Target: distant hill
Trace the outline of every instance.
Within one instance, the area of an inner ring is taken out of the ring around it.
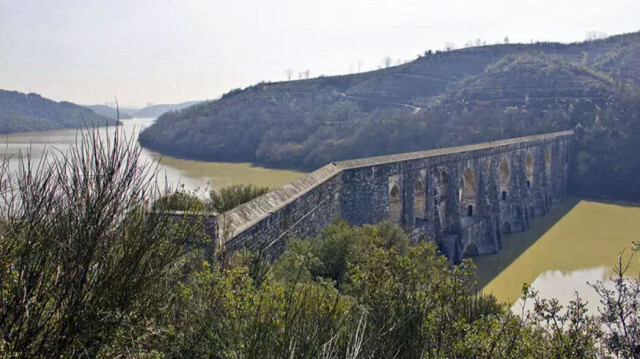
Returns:
[[[242,90],[231,91],[216,102],[205,102],[177,112],[166,113],[139,135],[143,146],[171,155],[195,159],[223,161],[247,161],[266,166],[305,169],[313,169],[335,160],[428,149],[566,129],[576,129],[577,138],[573,188],[581,194],[640,200],[640,156],[629,156],[630,151],[640,151],[640,32],[600,40],[569,44],[550,43],[510,44],[476,47],[446,52],[427,53],[408,64],[365,73],[276,83],[261,83]]]
[[[120,111],[130,115],[133,117],[135,117],[132,115],[141,109],[142,108],[124,107],[120,107]]]
[[[167,112],[180,110],[198,103],[201,101],[190,101],[177,104],[163,104],[153,105],[143,108],[132,113],[132,117],[143,118],[152,118],[158,117]]]
[[[35,93],[26,94],[14,91],[0,90],[0,133],[8,133],[30,131],[40,131],[70,128],[78,128],[88,125],[118,125],[117,121],[97,114],[91,109],[68,102],[56,102],[45,98]]]
[[[128,112],[123,109],[117,110],[116,108],[104,105],[91,105],[87,106],[84,106],[92,110],[96,113],[103,116],[114,119],[131,119],[132,117]]]
[[[135,117],[140,118],[155,118],[167,112],[173,111],[177,111],[198,103],[202,101],[189,101],[184,103],[174,104],[161,104],[148,106],[140,109],[128,108],[120,108],[120,119],[130,119]],[[117,116],[117,111],[114,107],[103,105],[91,105],[87,106],[84,106],[103,116],[115,119]]]

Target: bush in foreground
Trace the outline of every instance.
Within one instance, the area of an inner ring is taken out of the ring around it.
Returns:
[[[441,256],[433,243],[422,242],[412,246],[401,228],[389,223],[355,228],[343,222],[334,222],[318,239],[289,241],[283,256],[273,264],[264,264],[259,253],[241,251],[214,263],[204,263],[175,289],[161,316],[154,318],[152,325],[132,335],[137,341],[119,341],[126,347],[111,347],[105,351],[105,358],[122,352],[141,357],[154,354],[161,357],[232,358],[489,358],[554,358],[595,357],[605,355],[599,346],[600,331],[593,318],[587,316],[581,303],[572,303],[565,311],[555,305],[551,313],[532,291],[528,296],[539,304],[537,312],[515,315],[492,297],[476,294],[474,268],[470,260],[451,268],[447,259]],[[544,324],[555,320],[559,324],[555,327]]]
[[[24,157],[19,170],[11,172],[6,159],[0,168],[0,303],[0,356],[21,358],[42,357],[94,357],[104,347],[114,341],[114,333],[124,327],[138,325],[164,302],[166,288],[175,285],[177,271],[185,265],[188,254],[183,250],[183,239],[199,237],[199,225],[183,223],[163,211],[149,212],[150,203],[157,197],[153,189],[154,167],[140,162],[139,151],[134,142],[124,140],[119,133],[105,141],[99,130],[84,132],[78,143],[65,153],[47,152],[40,163],[33,163],[28,155]]]

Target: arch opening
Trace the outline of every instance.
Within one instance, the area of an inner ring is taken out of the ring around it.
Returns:
[[[396,176],[389,177],[389,220],[396,223],[400,223],[402,215],[402,200],[400,190],[400,188],[398,184],[398,180]]]
[[[390,191],[389,195],[390,201],[389,199],[390,206],[389,210],[390,220],[397,223],[400,221],[401,213],[401,202],[399,193],[399,189],[397,185],[393,185]]]
[[[526,159],[526,168],[527,184],[527,188],[529,189],[531,188],[531,184],[533,181],[533,174],[534,168],[533,161],[533,157],[531,153],[528,153]]]
[[[473,215],[473,205],[468,205],[467,210],[467,215],[468,217],[472,217]]]
[[[462,185],[459,191],[460,197],[460,203],[468,208],[472,208],[476,204],[477,192],[477,186],[475,174],[473,170],[468,167],[464,172],[462,178]]]
[[[509,222],[505,222],[502,226],[502,233],[505,234],[511,233],[511,227]]]
[[[507,199],[507,192],[509,191],[510,181],[510,172],[509,165],[506,158],[503,158],[500,164],[499,169],[499,184],[502,201]]]
[[[446,219],[447,206],[446,202],[443,201],[438,204],[436,201],[436,208],[437,208],[440,221],[441,224],[444,224]]]
[[[472,257],[479,256],[479,251],[475,243],[470,243],[465,249],[463,253],[463,256],[466,257]]]
[[[426,220],[426,210],[425,206],[426,200],[426,191],[424,182],[420,176],[417,180],[414,186],[414,215],[417,220]]]
[[[444,224],[446,220],[447,210],[447,200],[449,184],[449,180],[447,172],[443,170],[439,173],[438,179],[437,194],[434,199],[434,204],[440,219],[440,223]]]
[[[549,178],[551,173],[551,152],[550,148],[547,148],[545,152],[545,169],[547,176],[547,178]]]
[[[448,177],[447,172],[443,170],[440,174],[440,183],[442,187],[446,188],[446,187],[448,183]]]

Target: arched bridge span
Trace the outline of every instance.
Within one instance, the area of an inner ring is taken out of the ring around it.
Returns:
[[[425,238],[436,241],[442,250],[452,261],[457,262],[464,256],[481,255],[501,251],[503,234],[529,229],[530,217],[546,215],[552,203],[562,202],[566,192],[569,155],[573,138],[573,131],[559,132],[449,148],[336,162],[323,167],[295,181],[217,217],[217,230],[212,234],[218,245],[226,245],[231,251],[243,247],[266,250],[275,255],[281,251],[286,238],[315,236],[335,218],[340,217],[355,225],[371,224],[390,219],[405,228],[414,240]]]

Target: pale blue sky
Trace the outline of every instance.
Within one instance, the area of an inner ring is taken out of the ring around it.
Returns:
[[[105,103],[117,95],[123,105],[143,105],[148,102],[167,103],[199,99],[215,98],[232,88],[245,87],[260,81],[285,80],[285,69],[291,68],[295,74],[308,69],[312,77],[357,71],[359,60],[364,71],[377,68],[385,56],[408,61],[428,49],[442,49],[447,41],[459,46],[478,38],[494,44],[508,36],[511,42],[547,41],[582,41],[589,30],[615,34],[640,30],[640,0],[580,1],[546,0],[529,1],[509,0],[413,0],[285,0],[171,1],[131,0],[98,1],[62,0],[48,1],[0,0],[0,89],[37,92],[47,97],[84,104]]]

